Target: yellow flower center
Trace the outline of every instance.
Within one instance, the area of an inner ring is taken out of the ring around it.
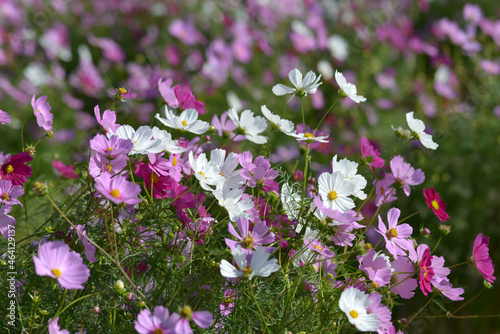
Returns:
[[[380,192],[383,196],[385,192],[385,189],[382,187],[380,188]]]
[[[40,110],[38,109],[35,111],[38,113],[40,113]]]
[[[308,132],[307,131],[304,135],[304,137],[309,138],[315,138],[314,134],[312,134]]]
[[[323,251],[323,248],[321,246],[315,245],[314,248],[319,249],[321,251]]]
[[[177,159],[174,155],[174,157],[172,161],[172,165],[175,167],[177,164]]]
[[[396,237],[398,237],[398,233],[396,229],[395,228],[391,228],[391,229],[387,231],[387,237],[390,239]]]
[[[110,195],[116,198],[119,198],[120,197],[120,193],[119,190],[115,189],[113,189],[110,193]]]
[[[336,199],[337,199],[338,195],[337,195],[336,191],[333,190],[328,193],[328,198],[332,201]]]
[[[51,272],[58,278],[62,275],[61,271],[57,268],[53,268]]]
[[[424,278],[427,278],[428,272],[428,268],[424,266],[423,268],[425,272],[424,273]]]
[[[107,153],[112,150],[113,150],[113,147],[108,147],[110,148],[107,148],[105,152]]]
[[[379,284],[378,286],[378,283],[374,282],[371,283],[372,285],[375,289],[378,288]]]
[[[163,334],[163,330],[159,328],[157,329],[155,329],[153,333],[154,334]]]
[[[187,123],[188,124],[186,120],[182,120],[181,122],[185,128],[186,125],[187,127]]]
[[[358,313],[354,310],[352,310],[348,313],[350,314],[353,319],[354,317],[354,319],[358,317]]]
[[[251,273],[252,275],[252,270],[250,266],[245,266],[242,271],[243,273],[243,277],[246,278],[250,277]]]
[[[181,312],[181,315],[185,318],[189,320],[191,320],[191,318],[193,313],[192,309],[188,306],[184,306]]]
[[[153,173],[152,176],[152,181],[155,185],[159,180],[159,179],[157,175]]]
[[[105,165],[107,167],[108,171],[108,173],[111,173],[112,167],[109,163]]]
[[[4,193],[0,198],[3,200],[8,201],[10,198],[8,193]]]
[[[5,168],[6,173],[12,173],[14,171],[14,167],[11,165],[7,165],[6,170]]]
[[[121,95],[123,95],[127,93],[127,90],[125,88],[121,87],[119,88],[118,89],[118,93]]]
[[[245,237],[242,242],[242,247],[248,249],[253,248],[254,238],[249,235]]]
[[[436,200],[432,200],[431,205],[432,203],[432,207],[435,209],[433,210],[439,210],[439,205],[437,201]]]

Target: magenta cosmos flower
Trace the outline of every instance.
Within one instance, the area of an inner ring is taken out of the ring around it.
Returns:
[[[24,163],[32,160],[34,158],[27,152],[22,152],[11,157],[10,154],[3,156],[3,152],[0,152],[0,179],[5,180],[11,180],[13,185],[23,185],[26,181],[26,177],[31,177],[32,173],[32,168]]]
[[[378,230],[376,229],[377,232],[381,234],[384,238],[386,243],[386,247],[389,252],[396,258],[399,256],[406,256],[405,250],[410,251],[414,249],[412,241],[407,239],[407,238],[411,237],[412,228],[409,224],[405,224],[397,225],[398,221],[401,211],[396,208],[391,208],[388,212],[387,216],[388,220],[388,229],[379,214],[378,218],[379,220]]]
[[[180,318],[180,316],[176,313],[170,314],[168,308],[161,306],[156,306],[152,312],[147,309],[143,309],[139,314],[136,321],[134,323],[134,327],[136,331],[140,334],[176,334],[175,327]]]
[[[48,276],[56,279],[61,286],[67,289],[84,289],[83,285],[88,279],[90,275],[90,271],[87,266],[83,264],[83,260],[80,254],[70,250],[68,245],[61,241],[55,241],[51,242],[48,242],[40,246],[38,252],[38,256],[33,256],[36,274],[40,276]]]
[[[124,203],[128,205],[133,205],[137,204],[143,200],[137,198],[141,190],[140,186],[131,182],[127,181],[125,177],[121,175],[116,175],[112,178],[108,173],[102,173],[96,180],[95,189],[101,194],[105,197],[112,202],[116,204],[120,204]]]
[[[0,111],[0,123],[2,124],[9,123],[11,122],[11,118],[9,114],[1,110]]]
[[[474,242],[473,249],[473,254],[471,258],[471,262],[478,269],[485,279],[493,284],[496,278],[493,276],[494,270],[494,266],[491,259],[489,255],[489,237],[484,236],[480,233],[476,238]]]
[[[72,178],[76,179],[80,177],[78,175],[74,173],[74,167],[71,165],[65,165],[61,162],[63,161],[59,161],[53,160],[55,161],[52,161],[53,166],[63,177],[68,178]]]
[[[371,145],[371,144],[366,137],[362,137],[361,140],[361,155],[364,162],[365,160],[368,165],[369,165],[372,172],[374,168],[382,168],[385,164],[384,160],[380,157],[380,152]]]
[[[38,125],[44,129],[44,130],[48,131],[52,130],[53,114],[50,112],[51,108],[48,102],[46,102],[48,96],[42,96],[35,100],[36,95],[33,95],[31,102],[33,109],[34,114],[37,120]]]
[[[450,218],[448,214],[446,212],[446,203],[442,200],[441,199],[439,193],[438,193],[433,189],[435,188],[431,188],[429,189],[424,189],[423,191],[426,202],[426,203],[430,209],[431,208],[434,213],[442,222],[446,222],[446,220]]]
[[[426,244],[421,244],[417,249],[417,256],[419,260],[419,277],[418,279],[420,287],[425,296],[427,296],[427,292],[432,292],[431,281],[434,276],[434,269],[432,266],[432,258],[430,253],[430,249]]]

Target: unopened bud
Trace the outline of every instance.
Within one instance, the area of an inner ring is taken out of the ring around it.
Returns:
[[[41,183],[43,182],[36,181],[34,185],[34,189],[33,189],[36,194],[40,196],[44,196],[48,194],[48,185],[45,183]]]
[[[125,294],[125,297],[124,297],[127,302],[129,302],[135,300],[136,297],[134,293],[130,292],[129,292]]]
[[[426,228],[423,228],[422,233],[423,235],[427,236],[431,234],[431,233],[430,229]]]
[[[123,292],[125,289],[123,281],[119,280],[117,280],[114,284],[114,286],[115,290],[119,292]]]
[[[441,224],[439,227],[439,229],[443,235],[448,235],[451,231],[451,225],[447,225]]]
[[[100,312],[100,310],[99,305],[98,307],[97,305],[93,307],[92,312],[92,313],[97,314],[101,313]]]

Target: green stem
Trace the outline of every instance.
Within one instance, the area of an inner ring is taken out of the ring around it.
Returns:
[[[250,289],[252,297],[254,301],[261,316],[262,320],[263,321],[267,332],[270,333],[267,325],[266,318],[265,318],[261,309],[256,299],[253,289],[252,285]]]
[[[402,331],[413,321],[418,314],[426,308],[433,299],[435,295],[433,294],[432,296],[423,307],[412,316],[408,322],[402,329]]]

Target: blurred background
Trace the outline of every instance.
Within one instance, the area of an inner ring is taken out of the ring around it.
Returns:
[[[500,5],[492,1],[372,1],[299,0],[197,1],[109,0],[105,1],[49,0],[2,0],[0,4],[0,108],[11,116],[10,124],[1,125],[0,152],[15,154],[31,145],[36,146],[32,177],[26,188],[29,193],[35,181],[50,181],[53,187],[63,187],[64,183],[52,166],[53,159],[75,165],[77,173],[85,173],[84,163],[88,157],[88,141],[98,130],[93,107],[116,110],[119,124],[159,125],[154,119],[155,113],[163,113],[163,101],[158,90],[158,80],[170,78],[205,103],[205,122],[234,106],[239,110],[248,108],[260,115],[260,105],[297,123],[301,122],[300,105],[296,99],[286,106],[286,99],[273,96],[271,89],[277,83],[289,84],[287,73],[296,66],[304,74],[310,70],[321,74],[323,83],[317,93],[304,100],[307,124],[315,126],[336,98],[338,89],[333,77],[335,70],[343,72],[349,82],[356,84],[359,93],[368,99],[359,105],[345,98],[335,105],[318,130],[332,138],[331,143],[315,147],[312,167],[316,174],[324,169],[335,154],[358,161],[360,157],[360,137],[365,136],[377,146],[386,160],[393,154],[394,135],[390,125],[407,127],[405,114],[410,111],[426,123],[426,129],[440,146],[435,152],[416,145],[402,152],[406,161],[425,172],[426,182],[394,204],[407,216],[426,207],[421,188],[434,187],[447,204],[449,234],[441,239],[440,221],[428,209],[408,220],[416,232],[426,226],[431,232],[426,242],[433,248],[440,239],[436,254],[445,257],[447,266],[466,261],[472,253],[473,241],[479,232],[490,237],[490,254],[495,265],[500,261],[500,183]],[[408,329],[408,333],[466,333],[479,332],[500,333],[497,317],[447,319],[444,315],[457,309],[461,304],[440,298],[420,315],[428,318],[416,319]],[[53,139],[37,142],[46,134],[37,126],[30,101],[35,96],[47,95],[54,115]],[[497,286],[485,291],[457,314],[463,316],[495,314],[500,308],[500,296]],[[466,286],[465,301],[472,299],[482,289],[483,279],[475,268],[465,265],[451,269],[453,286]],[[281,143],[279,136],[274,142],[272,162],[280,163],[290,171],[301,151]],[[408,318],[425,303],[426,299],[419,291],[411,302],[394,309],[393,319]],[[32,229],[44,224],[48,208],[32,198]],[[16,208],[12,214],[17,220],[19,241],[26,235],[23,208]],[[116,103],[113,97],[120,86],[136,94],[135,98]],[[366,205],[365,215],[373,214],[375,205]],[[224,142],[214,135],[211,144],[219,146]],[[232,143],[231,150],[244,150],[236,143]],[[383,217],[392,204],[380,210]]]

